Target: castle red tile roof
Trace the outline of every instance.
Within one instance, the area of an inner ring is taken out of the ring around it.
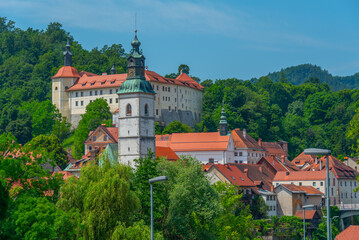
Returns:
[[[262,146],[266,151],[267,149],[267,155],[278,156],[283,156],[287,157],[290,155],[285,151],[284,151],[282,147],[281,147],[279,143],[275,142],[262,142]]]
[[[326,178],[326,171],[291,171],[293,172],[278,171],[273,180],[273,182],[278,181],[302,181],[321,180],[325,180]]]
[[[79,78],[81,77],[75,68],[71,66],[62,66],[58,71],[55,76],[51,77],[54,78],[68,77],[75,78]]]
[[[170,135],[156,135],[156,146],[161,146],[170,147],[173,151],[178,152],[183,152],[206,151],[224,151],[228,149],[228,144],[230,139],[230,135],[221,136],[219,132],[207,132],[203,133],[174,133]]]
[[[358,172],[350,167],[346,165],[341,161],[333,156],[329,156],[329,168],[334,174],[336,178],[340,178],[347,179],[347,178],[351,179],[355,179],[358,174]],[[305,171],[311,171],[316,170],[314,171],[325,170],[326,168],[326,156],[321,157],[316,164],[314,161],[310,166],[305,169]]]
[[[359,226],[352,226],[354,225],[350,226],[336,236],[335,240],[357,240],[359,235]]]
[[[306,220],[310,220],[315,219],[313,218],[317,215],[317,218],[320,218],[318,214],[317,214],[317,210],[305,210],[305,218]],[[297,210],[295,214],[295,216],[300,218],[303,219],[303,210]]]
[[[195,86],[197,88],[203,89],[204,87],[199,84],[198,83],[198,82],[193,79],[185,73],[181,73],[175,80],[180,80],[178,81],[184,82],[191,85]]]
[[[212,168],[216,168],[224,177],[234,185],[244,187],[256,187],[256,185],[238,168],[235,166],[231,164],[224,164],[226,165],[220,164],[213,164],[209,170],[210,172]]]
[[[74,85],[70,87],[67,91],[72,91],[89,89],[110,88],[119,88],[126,79],[127,77],[127,73],[119,74],[98,75],[91,73],[85,72],[81,72],[81,77],[79,74],[79,78]],[[185,79],[184,80],[178,79],[172,79],[166,78],[152,71],[146,70],[145,75],[146,80],[152,82],[165,83],[172,84],[194,88],[200,90],[204,88],[198,83],[192,79],[192,81]]]
[[[160,147],[156,146],[156,157],[164,157],[168,160],[171,161],[175,161],[179,159],[178,155],[170,148],[168,147]]]
[[[274,156],[264,156],[266,157],[262,157],[258,162],[258,164],[264,165],[267,166],[268,169],[270,165],[273,169],[274,169],[275,173],[279,171],[292,171],[292,169],[290,168],[288,168],[280,161]]]
[[[239,131],[241,130],[237,128],[237,129],[232,130],[231,135],[232,135],[235,147],[235,148],[240,149],[252,149],[261,151],[265,151],[262,147],[258,145],[257,141],[244,131]]]
[[[299,186],[292,184],[280,184],[287,189],[292,192],[303,192],[307,194],[308,195],[325,195],[322,192],[311,186]]]

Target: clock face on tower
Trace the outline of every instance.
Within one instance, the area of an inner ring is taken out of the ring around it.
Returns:
[[[134,68],[130,68],[128,72],[128,76],[130,77],[134,77],[135,75],[135,69]]]

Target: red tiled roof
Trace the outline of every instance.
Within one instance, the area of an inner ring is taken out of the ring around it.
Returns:
[[[73,174],[67,171],[61,171],[53,173],[54,176],[56,173],[62,174],[63,175],[63,179],[66,180],[72,176],[73,176]],[[76,175],[75,177],[77,178]]]
[[[179,81],[192,85],[197,87],[195,88],[203,89],[204,87],[202,86],[197,82],[185,73],[181,73],[175,80],[179,80]]]
[[[231,133],[234,142],[235,148],[247,148],[254,149],[262,151],[266,151],[262,148],[264,147],[259,146],[256,140],[251,137],[248,133],[244,134],[247,136],[244,136],[243,131],[240,131],[240,129],[233,129]]]
[[[291,171],[293,172],[278,171],[273,180],[274,181],[298,181],[303,180],[301,181],[320,180],[325,180],[326,178],[326,171]],[[287,174],[288,172],[288,176]]]
[[[291,171],[292,169],[285,167],[286,166],[274,156],[265,156],[267,157],[262,157],[258,162],[258,164],[268,165],[268,164],[274,168],[276,172],[281,171]]]
[[[312,220],[316,214],[317,212],[317,210],[305,210],[305,219],[308,220]],[[296,211],[295,216],[300,218],[303,219],[303,210],[297,210],[297,213]],[[318,216],[319,218],[319,215]]]
[[[285,151],[283,149],[279,144],[280,143],[274,142],[262,142],[262,147],[266,150],[268,155],[279,156],[289,156],[289,154]]]
[[[329,168],[334,174],[336,178],[347,178],[354,179],[358,173],[357,171],[346,165],[341,161],[333,156],[329,156]],[[326,156],[321,157],[316,164],[314,161],[310,166],[305,169],[305,171],[311,171],[316,170],[314,171],[325,170],[326,168]]]
[[[315,158],[316,156],[304,154],[304,152],[303,152],[295,158],[292,162],[297,165],[303,166],[305,163],[309,163],[312,164],[315,160]]]
[[[118,133],[119,135],[118,131],[118,127],[105,127],[105,128],[108,132],[111,137],[112,137],[115,142],[118,142]]]
[[[219,132],[206,132],[204,133],[174,133],[170,135],[156,135],[156,146],[161,146],[170,147],[173,151],[178,152],[182,152],[205,151],[223,151],[227,150],[230,137],[231,135],[221,136]]]
[[[359,235],[359,226],[352,226],[354,225],[350,226],[336,236],[335,240],[357,240]]]
[[[210,169],[212,168],[216,168],[220,173],[234,185],[238,186],[247,187],[255,187],[256,185],[241,171],[236,166],[225,164],[226,165],[220,164],[213,164]]]
[[[80,78],[82,76],[80,76],[75,68],[71,66],[65,66],[61,68],[60,68],[56,74],[56,75],[51,78],[55,78],[66,77],[76,78]]]
[[[120,74],[98,75],[86,72],[81,72],[82,74],[76,83],[67,90],[69,91],[82,90],[87,89],[110,88],[119,88],[126,79],[127,77],[127,73]],[[164,78],[164,77],[152,71],[146,70],[145,73],[146,80],[152,82],[165,83],[172,84],[194,88],[200,90],[204,89],[200,84],[193,80],[193,82],[185,80]]]
[[[299,186],[292,184],[280,184],[287,189],[292,192],[304,192],[308,195],[325,195],[322,192],[311,186]]]
[[[202,167],[202,171],[207,172],[210,168],[212,165],[213,164],[203,164]]]
[[[179,157],[177,155],[171,148],[167,147],[160,147],[156,146],[156,157],[164,157],[168,159],[166,160],[175,161],[179,159]]]
[[[85,75],[90,76],[99,76],[99,75],[92,73],[84,71],[81,71],[79,74],[81,77]]]

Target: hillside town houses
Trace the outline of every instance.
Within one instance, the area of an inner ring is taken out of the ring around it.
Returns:
[[[134,159],[147,156],[149,150],[155,153],[155,157],[163,157],[170,161],[177,161],[183,156],[190,156],[197,159],[203,165],[203,171],[211,183],[221,182],[231,184],[240,188],[243,195],[249,201],[255,197],[261,197],[266,205],[268,216],[301,216],[303,205],[313,204],[314,208],[307,213],[313,221],[321,217],[321,208],[325,205],[326,185],[326,169],[329,168],[329,192],[331,205],[359,204],[359,194],[353,191],[357,187],[356,176],[358,175],[356,159],[348,158],[345,163],[333,156],[329,156],[329,166],[327,166],[325,157],[301,154],[290,162],[288,151],[288,143],[282,140],[274,142],[265,142],[260,138],[256,140],[249,134],[245,128],[229,130],[223,107],[217,132],[187,133],[176,133],[161,135],[155,135],[155,120],[162,126],[176,120],[191,126],[201,120],[203,87],[183,72],[175,79],[165,78],[145,67],[144,59],[136,33],[128,60],[128,74],[116,74],[113,66],[110,75],[105,74],[101,76],[86,72],[78,72],[72,65],[72,54],[68,43],[64,54],[65,64],[52,79],[52,96],[53,102],[64,116],[68,118],[75,127],[85,111],[85,106],[98,97],[106,99],[113,114],[113,126],[100,125],[93,131],[89,132],[84,144],[84,155],[80,160],[71,159],[64,172],[80,177],[80,169],[88,163],[97,159],[101,165],[101,158],[106,158],[113,162],[128,164],[135,168]]]

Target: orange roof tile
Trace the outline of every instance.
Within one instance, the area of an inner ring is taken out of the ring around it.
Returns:
[[[268,163],[274,170],[275,168],[275,172],[282,171],[290,171],[293,169],[288,168],[280,161],[274,156],[265,156],[267,157],[262,157],[258,162],[258,164],[262,164],[266,166],[268,166]]]
[[[335,240],[354,240],[358,239],[359,233],[359,226],[352,226],[354,225],[350,226],[336,236]]]
[[[173,151],[178,152],[183,152],[204,151],[224,151],[228,149],[228,144],[230,139],[230,135],[221,136],[219,132],[206,132],[204,133],[174,133],[170,135],[156,135],[156,146],[169,146]]]
[[[197,87],[195,88],[203,89],[204,87],[200,85],[200,84],[185,73],[181,73],[175,80],[180,80],[178,81],[189,83],[191,85],[193,85]]]
[[[317,157],[312,155],[307,155],[303,152],[291,161],[293,162],[293,163],[297,165],[303,166],[305,163],[309,163],[311,164],[315,161],[315,157]]]
[[[247,187],[255,187],[256,185],[241,171],[236,166],[225,164],[226,165],[220,164],[213,164],[210,169],[213,168],[215,168],[234,185],[238,186]]]
[[[55,78],[66,77],[76,78],[80,78],[82,76],[80,76],[75,68],[71,66],[63,66],[65,67],[61,67],[58,71],[56,75],[51,78]]]
[[[308,220],[312,220],[317,213],[317,210],[305,210],[305,219]],[[303,210],[297,210],[297,213],[296,211],[295,216],[300,218],[303,219]],[[319,215],[316,216],[319,218]]]
[[[168,159],[166,160],[175,161],[179,159],[179,157],[177,155],[171,148],[167,147],[160,147],[156,146],[156,157],[164,157]]]
[[[240,131],[240,129],[233,129],[231,133],[234,142],[235,148],[247,148],[254,149],[262,151],[266,151],[262,148],[264,147],[259,146],[256,140],[254,139],[247,133],[246,133],[244,137],[243,131]]]
[[[87,89],[110,88],[119,88],[126,79],[127,77],[127,73],[120,74],[98,75],[91,73],[85,72],[81,72],[81,78],[79,74],[79,78],[74,85],[69,88],[68,91],[82,90]],[[152,71],[146,70],[145,73],[146,80],[152,82],[166,83],[178,85],[185,86],[201,90],[204,88],[195,81],[192,82],[184,81],[177,79],[172,79],[166,78]]]
[[[73,176],[73,174],[67,171],[58,171],[60,172],[54,172],[53,175],[56,175],[54,174],[58,173],[63,175],[63,179],[66,180],[72,176]],[[75,177],[77,178],[76,175]]]
[[[250,180],[254,181],[255,185],[259,185],[262,184],[261,188],[268,191],[272,191],[272,181],[274,177],[274,174],[266,167],[262,165],[254,164],[240,164],[232,163],[228,165],[233,165],[239,169],[245,174],[246,171],[247,173],[246,177],[247,176]]]
[[[299,186],[292,184],[280,184],[287,189],[292,192],[304,192],[308,195],[325,195],[322,192],[311,186]]]
[[[320,180],[325,180],[326,178],[326,171],[291,171],[293,172],[278,171],[273,180],[274,181],[298,181],[303,180],[301,181]]]
[[[329,156],[329,169],[333,172],[337,179],[338,178],[346,178],[355,179],[356,175],[358,175],[358,172],[350,167],[346,165],[341,161],[333,156]],[[326,158],[324,155],[323,157],[319,159],[317,163],[313,162],[310,166],[305,169],[305,171],[311,171],[316,170],[314,171],[325,170],[326,168]]]
[[[266,150],[268,155],[278,156],[282,156],[282,155],[286,157],[290,155],[285,151],[283,149],[279,144],[280,143],[274,142],[262,142],[262,147]]]

